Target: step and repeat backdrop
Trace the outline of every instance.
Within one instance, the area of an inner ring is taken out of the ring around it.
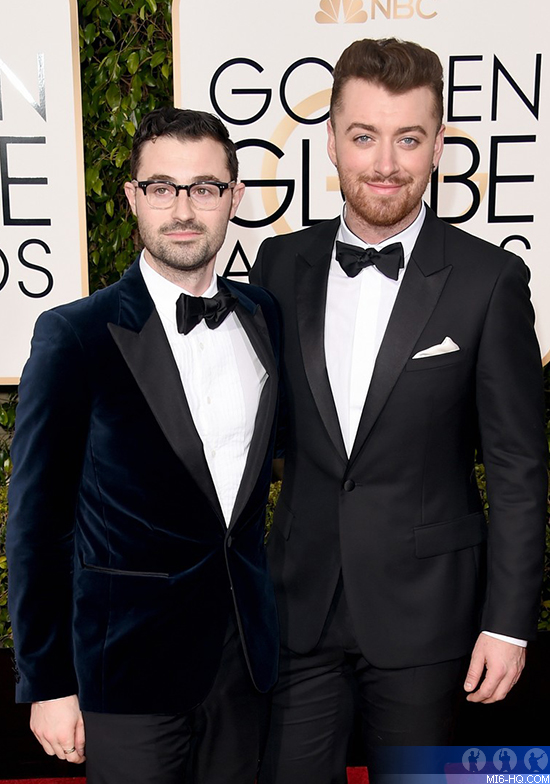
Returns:
[[[215,112],[227,125],[238,146],[242,178],[248,190],[217,262],[218,273],[245,278],[263,237],[299,229],[340,213],[341,197],[336,173],[326,154],[326,132],[332,68],[344,47],[360,37],[394,37],[420,42],[439,53],[445,69],[446,148],[438,171],[426,193],[426,200],[444,219],[521,255],[532,270],[531,285],[543,358],[550,361],[550,278],[546,236],[550,163],[547,147],[550,131],[549,52],[550,4],[536,0],[335,0],[280,0],[258,4],[257,0],[173,0],[174,100],[176,105]],[[24,0],[2,15],[0,39],[0,384],[16,384],[27,355],[34,322],[43,310],[88,294],[77,0]]]
[[[39,0],[24,0],[4,8],[0,28],[0,384],[16,384],[29,351],[34,323],[41,312],[58,304],[84,296],[88,293],[84,179],[77,0],[55,0],[46,3]]]
[[[546,242],[550,159],[545,147],[550,137],[550,3],[534,0],[299,0],[259,3],[255,0],[200,2],[173,0],[176,105],[208,110],[223,118],[238,143],[241,175],[248,189],[218,262],[218,271],[230,275],[245,275],[264,237],[301,228],[338,214],[342,206],[338,180],[326,153],[326,128],[332,69],[343,49],[356,39],[392,37],[415,41],[438,52],[445,69],[445,118],[447,133],[445,153],[425,199],[443,218],[522,256],[532,271],[531,287],[537,312],[537,328],[544,358],[550,360],[550,260]]]

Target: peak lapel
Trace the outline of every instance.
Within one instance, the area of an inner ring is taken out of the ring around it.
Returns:
[[[384,407],[398,378],[410,356],[437,303],[453,266],[445,266],[444,225],[428,208],[425,221],[409,262],[379,351],[349,463],[357,458],[371,430]]]
[[[224,528],[223,516],[214,485],[204,456],[203,445],[194,424],[176,364],[161,321],[151,299],[137,265],[133,265],[120,282],[120,293],[121,309],[120,324],[108,324],[111,334],[169,444],[209,501]]]
[[[327,371],[324,344],[325,313],[329,270],[334,241],[339,224],[339,219],[326,224],[331,233],[325,237],[318,237],[315,247],[327,248],[326,252],[321,255],[313,248],[306,254],[296,256],[296,300],[298,327],[304,367],[310,388],[324,425],[340,457],[347,463],[347,456]]]

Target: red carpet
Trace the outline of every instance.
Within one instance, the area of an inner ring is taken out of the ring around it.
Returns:
[[[14,780],[0,780],[0,784],[85,784],[85,778],[63,778],[53,779],[36,779]],[[368,775],[365,768],[348,768],[348,784],[368,784]]]

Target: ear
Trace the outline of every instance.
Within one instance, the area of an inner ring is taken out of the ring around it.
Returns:
[[[234,217],[237,211],[239,205],[244,195],[245,190],[245,186],[243,182],[238,182],[232,190],[232,198],[230,216],[230,220]]]
[[[444,150],[444,141],[445,125],[442,124],[438,132],[437,132],[434,146],[433,159],[434,168],[437,168],[438,165]]]
[[[137,190],[135,185],[131,182],[126,182],[124,185],[124,189],[126,197],[129,203],[131,209],[134,215],[138,214],[137,213],[136,206],[136,198]]]
[[[336,145],[334,128],[333,127],[330,118],[327,122],[327,132],[328,136],[327,141],[327,151],[330,159],[332,163],[336,166],[337,164]]]

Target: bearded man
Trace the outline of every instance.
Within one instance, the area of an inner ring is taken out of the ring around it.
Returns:
[[[267,549],[281,622],[282,650],[267,752],[260,779],[263,784],[344,784],[347,750],[356,706],[361,713],[363,746],[371,783],[385,772],[386,748],[450,744],[456,697],[465,689],[471,701],[490,702],[503,698],[522,672],[526,641],[535,636],[544,547],[547,478],[541,360],[534,332],[526,266],[518,257],[442,222],[421,200],[444,149],[443,74],[438,55],[411,42],[366,39],[348,46],[335,66],[328,132],[328,153],[338,172],[345,203],[340,217],[294,234],[268,239],[262,245],[250,279],[271,291],[279,301],[284,323],[283,375],[288,413],[284,481]],[[485,463],[491,520],[486,524],[474,471],[477,448]]]

